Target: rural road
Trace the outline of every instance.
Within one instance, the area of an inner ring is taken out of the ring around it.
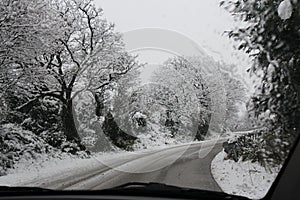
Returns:
[[[212,160],[217,153],[221,151],[222,147],[222,141],[215,142],[211,142],[203,142],[181,145],[148,151],[141,153],[137,153],[121,157],[104,162],[99,161],[99,165],[93,169],[72,175],[59,177],[47,182],[40,181],[27,184],[47,188],[65,190],[97,190],[111,188],[130,182],[152,182],[163,183],[176,186],[215,191],[221,191],[221,190],[211,175],[210,165]]]

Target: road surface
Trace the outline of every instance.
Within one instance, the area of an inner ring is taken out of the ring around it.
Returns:
[[[214,142],[206,142],[181,145],[148,151],[141,153],[135,153],[131,155],[126,154],[125,156],[105,162],[99,161],[99,166],[93,169],[79,173],[71,175],[59,177],[55,177],[50,181],[48,180],[44,182],[41,180],[29,183],[27,185],[62,190],[95,190],[111,188],[117,186],[130,182],[155,182],[184,187],[206,190],[217,191],[222,191],[213,178],[211,173],[210,166],[212,160],[217,153],[221,151],[222,147],[222,143],[219,141],[218,143]]]

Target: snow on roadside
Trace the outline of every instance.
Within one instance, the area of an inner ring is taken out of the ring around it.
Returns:
[[[96,169],[101,165],[105,165],[111,163],[113,163],[117,160],[127,159],[131,157],[134,157],[138,154],[144,154],[155,151],[158,151],[167,147],[165,146],[158,146],[133,152],[119,151],[100,153],[95,154],[90,157],[92,158],[79,158],[75,156],[71,156],[67,154],[63,154],[55,158],[50,158],[46,155],[42,155],[37,159],[22,160],[16,164],[14,169],[9,169],[8,174],[4,176],[0,176],[0,185],[3,186],[26,186],[24,185],[33,186],[38,186],[40,182],[46,183],[55,179],[67,177],[75,174],[79,174],[90,171]],[[173,145],[169,145],[167,148],[177,147],[185,145],[189,145],[194,144],[200,142],[192,142],[190,143]]]
[[[65,155],[61,155],[60,158],[47,158],[47,154],[43,159],[42,155],[39,159],[22,160],[16,164],[14,169],[8,170],[8,174],[4,176],[0,176],[0,185],[11,186],[23,186],[30,183],[40,180],[47,182],[47,180],[52,180],[53,178],[64,177],[74,174],[78,174],[93,169],[102,164],[101,161],[104,160],[108,160],[112,159],[121,154],[120,152],[111,152],[109,153],[102,153],[96,154],[90,158],[79,158],[75,156]]]
[[[234,140],[239,137],[243,135],[245,135],[256,131],[260,129],[252,129],[254,130],[246,131],[226,131],[225,133],[221,133],[221,134],[217,132],[210,130],[209,131],[208,135],[206,136],[206,140],[215,140],[216,138],[223,139],[227,139]]]
[[[211,168],[212,174],[214,178],[218,184],[225,193],[243,196],[253,199],[260,199],[264,197],[268,191],[275,179],[280,169],[278,168],[274,168],[270,170],[267,170],[263,167],[257,163],[252,163],[249,161],[242,162],[242,161],[235,162],[232,160],[224,160],[227,154],[223,150],[214,158],[211,164]]]

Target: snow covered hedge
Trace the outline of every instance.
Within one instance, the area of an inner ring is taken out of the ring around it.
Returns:
[[[29,160],[34,160],[41,156],[46,157],[59,157],[62,153],[71,154],[81,157],[87,157],[88,153],[82,150],[78,144],[68,142],[60,136],[61,141],[60,145],[57,141],[57,137],[55,138],[56,142],[52,143],[48,140],[52,135],[37,136],[30,131],[26,130],[15,124],[5,124],[0,126],[0,176],[5,174],[7,169],[15,167],[13,166],[22,159]]]
[[[256,162],[265,167],[273,167],[280,166],[284,161],[287,155],[292,144],[292,141],[289,142],[282,137],[279,137],[274,129],[272,133],[271,131],[266,129],[255,131],[228,141],[223,143],[224,150],[227,154],[226,159],[231,159],[237,162],[238,160]]]
[[[259,161],[257,162],[262,162],[264,159],[264,141],[262,137],[261,138],[262,132],[258,131],[257,132],[251,133],[244,135],[232,140],[233,141],[224,142],[223,144],[224,150],[227,154],[226,158],[231,159],[237,162],[241,157],[242,161],[250,160],[254,162]]]

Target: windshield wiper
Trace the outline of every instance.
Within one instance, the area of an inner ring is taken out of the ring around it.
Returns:
[[[138,182],[131,182],[123,185],[118,186],[111,189],[116,189],[116,190],[120,189],[121,190],[128,189],[128,190],[132,189],[136,190],[138,189],[145,190],[166,190],[170,191],[179,190],[191,190],[187,188],[183,188],[175,186],[165,184],[161,183],[149,182],[150,183]]]
[[[170,197],[177,198],[202,199],[235,199],[248,200],[248,198],[239,196],[231,195],[221,192],[195,189],[180,187],[160,183],[148,182],[150,183],[132,182],[131,183],[127,183],[111,189],[101,191],[115,191],[124,194],[140,194],[146,196]]]
[[[0,193],[6,193],[13,192],[11,193],[20,192],[45,192],[54,191],[52,190],[43,188],[35,187],[16,187],[4,186],[0,186]]]
[[[199,199],[208,200],[229,199],[244,200],[248,200],[248,198],[239,196],[230,195],[225,193],[219,192],[202,190],[187,188],[178,187],[160,183],[148,183],[132,182],[114,188],[102,190],[82,191],[77,190],[67,191],[60,191],[42,188],[34,187],[16,187],[0,186],[0,198],[4,196],[33,196],[49,197],[54,197],[58,195],[66,197],[71,196],[72,198],[76,197],[76,198],[80,199],[80,196],[85,195],[86,198],[91,197],[111,196],[132,197],[153,197],[171,199]]]

